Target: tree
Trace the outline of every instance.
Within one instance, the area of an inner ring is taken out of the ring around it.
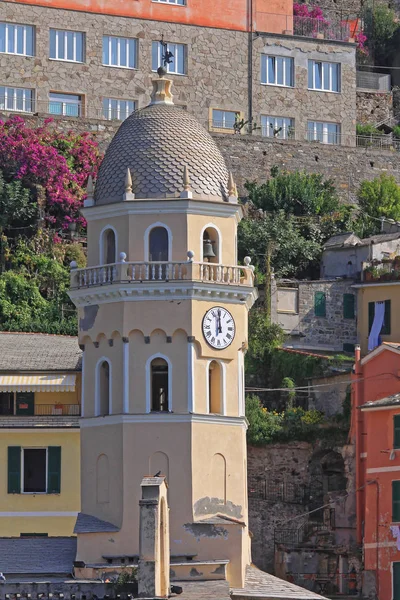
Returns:
[[[76,335],[77,327],[76,311],[69,299],[67,292],[69,285],[69,269],[68,265],[71,255],[83,266],[84,262],[82,248],[77,244],[67,244],[63,242],[54,241],[46,231],[40,233],[29,241],[19,239],[13,252],[7,253],[10,269],[0,275],[0,330],[17,331],[34,331],[47,333]]]
[[[282,171],[274,166],[271,170],[271,177],[266,183],[258,185],[254,182],[247,182],[246,187],[249,192],[249,198],[256,208],[269,212],[277,212],[282,210],[287,214],[299,216],[309,216],[326,215],[339,210],[340,205],[338,196],[332,180],[324,180],[321,174],[311,174],[301,171],[290,172]]]
[[[388,175],[384,173],[370,181],[364,180],[361,184],[358,193],[358,197],[359,205],[364,214],[361,215],[358,225],[358,233],[364,236],[371,235],[380,231],[380,223],[376,219],[384,217],[396,220],[400,220],[400,187],[397,183],[393,175]]]
[[[399,24],[394,10],[382,4],[377,3],[373,7],[369,6],[365,11],[364,24],[364,29],[367,39],[365,44],[369,53],[373,58],[376,65],[389,65],[388,59],[395,47],[395,36],[399,29]]]
[[[89,133],[77,134],[70,132],[65,134],[50,128],[51,119],[46,121],[43,127],[30,128],[21,117],[15,116],[5,121],[0,121],[0,167],[6,185],[20,181],[22,188],[29,191],[30,202],[35,205],[42,190],[44,197],[44,215],[46,222],[58,228],[68,229],[69,223],[74,222],[84,225],[86,221],[78,214],[86,191],[84,189],[89,174],[95,175],[100,161],[100,155],[97,144]]]
[[[5,231],[10,227],[15,226],[19,228],[29,225],[32,219],[37,213],[36,203],[30,201],[29,189],[23,187],[22,182],[18,180],[13,181],[9,183],[5,183],[3,174],[0,170],[0,230]]]

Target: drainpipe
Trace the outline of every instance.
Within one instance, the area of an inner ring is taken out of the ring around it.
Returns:
[[[379,600],[380,582],[379,559],[379,526],[380,494],[380,489],[378,480],[371,480],[367,481],[367,485],[376,485],[376,523],[375,527],[376,549],[376,596]]]
[[[361,379],[362,377],[361,354],[359,344],[355,348],[355,364],[353,376],[355,380],[353,383],[352,421],[352,437],[355,438],[356,466],[356,504],[357,526],[356,531],[358,544],[362,544],[362,522],[363,518],[362,509],[362,503],[361,476],[361,462],[362,442],[361,438],[362,434],[362,425],[361,420],[363,416],[359,407],[362,401],[361,387],[362,383]]]
[[[252,134],[253,106],[253,30],[254,26],[253,19],[253,0],[249,0],[248,9],[249,14],[248,23],[248,117],[249,125],[248,129],[250,134]]]

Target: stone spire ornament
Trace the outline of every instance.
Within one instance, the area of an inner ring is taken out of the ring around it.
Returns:
[[[183,175],[183,190],[180,195],[180,198],[186,198],[188,199],[193,198],[193,194],[190,187],[189,169],[188,169],[187,165],[184,166]]]
[[[123,200],[131,200],[135,199],[135,195],[132,192],[132,180],[131,173],[129,167],[128,167],[126,171],[125,180],[125,192],[123,196]]]
[[[237,189],[233,177],[231,170],[229,173],[228,184],[228,201],[231,202],[237,202]]]
[[[150,105],[156,105],[160,104],[169,105],[173,105],[173,96],[171,92],[172,80],[165,78],[166,71],[163,67],[159,67],[157,71],[159,78],[152,80],[153,88]]]
[[[95,202],[94,201],[94,187],[92,175],[89,175],[86,188],[86,193],[87,195],[85,200],[84,201],[84,208],[94,206]]]

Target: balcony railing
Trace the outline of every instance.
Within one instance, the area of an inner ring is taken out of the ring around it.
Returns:
[[[364,262],[362,263],[361,278],[361,282],[367,283],[396,281],[400,282],[400,256],[397,256],[392,259],[384,259],[380,261],[377,260]]]
[[[36,404],[33,409],[33,414],[29,414],[29,410],[24,413],[20,413],[4,406],[0,406],[0,417],[20,417],[24,418],[25,416],[29,417],[36,416],[81,416],[81,406],[78,404]]]
[[[211,263],[187,262],[124,262],[106,265],[71,270],[71,288],[76,289],[88,287],[108,285],[118,283],[134,284],[149,283],[157,283],[162,284],[167,282],[184,281],[192,281],[205,283],[249,286],[253,286],[253,273],[251,267],[237,266],[229,266]]]
[[[294,35],[323,39],[341,41],[350,41],[350,29],[349,24],[345,21],[336,21],[312,18],[311,17],[293,16],[293,31]]]
[[[390,92],[391,88],[391,78],[390,74],[386,74],[356,70],[356,76],[357,88],[362,89],[379,92]]]

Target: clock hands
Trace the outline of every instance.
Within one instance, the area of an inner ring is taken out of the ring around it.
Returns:
[[[218,309],[217,314],[218,315],[217,322],[218,326],[217,327],[217,336],[218,334],[218,333],[222,333],[221,315],[221,311],[222,310]]]

